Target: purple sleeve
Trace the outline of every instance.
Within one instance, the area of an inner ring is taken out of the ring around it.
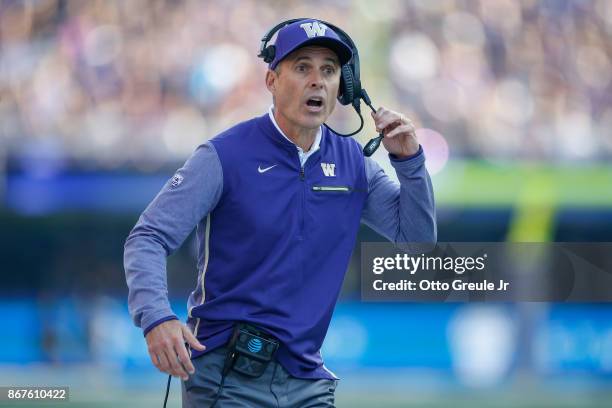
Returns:
[[[167,285],[166,258],[178,249],[200,221],[215,207],[222,193],[223,183],[222,169],[216,151],[210,142],[198,147],[194,153],[166,184],[144,211],[127,238],[124,247],[124,266],[128,290],[128,306],[131,317],[136,325],[148,331],[164,319],[177,318],[169,306]]]
[[[366,157],[365,162],[366,175],[368,183],[368,195],[362,215],[362,222],[392,242],[436,242],[437,232],[433,191],[431,180],[425,166],[425,156],[420,146],[419,151],[413,156],[400,160],[389,157],[399,179],[399,184],[388,177],[378,163],[373,159]]]

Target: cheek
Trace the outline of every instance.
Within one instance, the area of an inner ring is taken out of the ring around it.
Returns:
[[[277,104],[285,109],[290,106],[293,99],[293,93],[290,87],[284,86],[279,91],[276,96],[276,98]]]
[[[337,80],[332,84],[330,85],[330,89],[334,90],[330,93],[328,103],[329,108],[330,106],[330,113],[332,109],[333,110],[336,104],[338,95],[340,90],[339,87],[339,80]]]
[[[332,97],[331,97],[328,104],[329,107],[328,112],[330,112],[331,113],[335,107],[336,106],[337,98],[336,96]]]
[[[334,101],[337,97],[340,91],[340,82],[339,78],[330,83],[329,85],[329,89],[331,90],[330,94],[330,98],[334,99]]]
[[[283,89],[281,100],[288,106],[294,106],[299,104],[301,97],[298,91],[298,87],[291,83],[286,83]]]

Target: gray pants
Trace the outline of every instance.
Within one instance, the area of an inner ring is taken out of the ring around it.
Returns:
[[[226,377],[225,381],[215,408],[253,407],[258,408],[327,408],[334,407],[335,392],[337,381],[324,379],[309,380],[292,377],[283,367],[274,360],[269,363],[263,375],[258,378],[250,378],[231,370]],[[183,408],[206,408],[210,407],[219,390],[224,362],[227,351],[227,347],[221,347],[192,360],[196,371],[187,381],[182,382],[182,392]]]

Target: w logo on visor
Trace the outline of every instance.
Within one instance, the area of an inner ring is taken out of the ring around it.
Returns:
[[[319,22],[314,21],[316,22],[308,23],[304,23],[299,26],[304,29],[305,32],[309,38],[313,38],[319,36],[325,36],[325,32],[327,28],[327,26]]]

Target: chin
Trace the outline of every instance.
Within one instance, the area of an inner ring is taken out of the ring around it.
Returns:
[[[313,129],[318,127],[324,123],[326,121],[327,117],[326,115],[318,115],[314,116],[314,115],[309,117],[307,116],[303,118],[301,125],[305,128],[309,128]]]
[[[332,112],[321,112],[316,114],[309,113],[305,113],[302,117],[303,117],[303,122],[304,127],[315,128],[323,124],[328,119]]]

